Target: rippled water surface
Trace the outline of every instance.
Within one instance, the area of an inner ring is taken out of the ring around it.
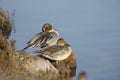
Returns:
[[[66,39],[67,41],[72,47],[77,57],[77,72],[76,78],[81,71],[85,71],[87,74],[88,80],[120,80],[120,0],[68,0],[38,0],[0,0],[0,6],[2,7],[10,12],[14,9],[16,10],[16,19],[15,23],[16,29],[16,33],[12,33],[11,39],[15,38],[17,40],[16,49],[19,50],[25,47],[27,41],[32,38],[35,34],[41,31],[41,26],[45,23],[47,22],[52,24],[58,31],[59,29],[60,36]]]

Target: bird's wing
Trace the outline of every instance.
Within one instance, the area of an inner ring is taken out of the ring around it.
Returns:
[[[64,46],[66,47],[63,46],[56,46],[58,47],[53,46],[55,47],[45,48],[45,49],[38,52],[39,54],[49,59],[54,60],[63,60],[67,58],[71,53],[71,48],[69,47]]]
[[[44,33],[43,32],[39,32],[41,33],[36,34],[31,40],[26,43],[28,44],[32,44],[33,43],[43,35],[40,35]]]
[[[47,55],[52,54],[52,53],[58,51],[56,49],[57,45],[55,45],[53,46],[41,49],[40,51],[36,51],[36,53],[41,54]]]
[[[49,32],[48,34],[44,36],[43,40],[41,42],[41,46],[45,47],[48,46],[55,45],[59,37],[58,36],[55,32]]]
[[[48,36],[49,36],[49,32],[41,32],[39,33],[32,38],[27,44],[29,45],[40,46],[44,43],[45,43]]]
[[[41,47],[43,43],[45,43],[48,36],[49,36],[49,32],[41,32],[39,33],[32,38],[28,43],[27,41],[28,46],[21,50],[24,50],[28,48],[37,47]]]

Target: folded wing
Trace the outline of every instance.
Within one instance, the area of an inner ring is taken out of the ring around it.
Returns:
[[[54,60],[63,60],[70,56],[71,52],[71,48],[67,46],[51,46],[53,47],[46,48],[42,50],[41,50],[38,52],[36,53],[40,53],[37,55],[41,55],[49,59]]]

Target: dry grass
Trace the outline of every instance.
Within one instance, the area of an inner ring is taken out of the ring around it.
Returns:
[[[12,27],[10,19],[6,12],[0,7],[0,31],[5,38],[9,38],[10,35],[12,30]]]

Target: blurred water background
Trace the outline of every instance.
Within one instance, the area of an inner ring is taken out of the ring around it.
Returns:
[[[26,46],[26,42],[31,39],[34,35],[41,31],[41,28],[44,23],[51,23],[58,31],[59,29],[60,36],[66,39],[68,43],[72,46],[74,52],[75,52],[77,59],[77,70],[75,80],[78,76],[81,71],[86,71],[88,80],[120,80],[120,0],[68,0],[0,0],[0,6],[7,10],[10,12],[12,12],[14,8],[16,12],[15,16],[16,18],[15,25],[16,29],[16,33],[12,33],[10,39],[17,39],[16,50],[20,50]]]

